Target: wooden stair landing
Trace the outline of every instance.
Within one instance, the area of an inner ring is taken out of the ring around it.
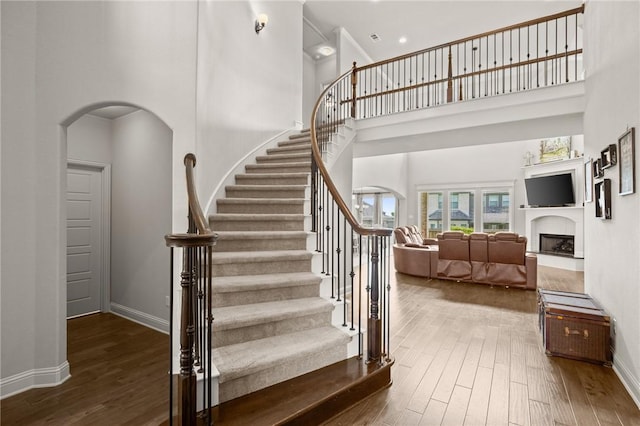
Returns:
[[[320,424],[369,396],[391,385],[391,367],[393,360],[379,365],[375,363],[367,364],[362,360],[354,357],[292,379],[226,402],[215,408],[214,421],[215,425],[246,425],[259,426],[282,425],[315,425]]]

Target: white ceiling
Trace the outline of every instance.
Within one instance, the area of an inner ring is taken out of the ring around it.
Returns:
[[[470,1],[392,0],[369,0],[349,1],[327,0],[306,0],[303,7],[305,21],[303,34],[305,51],[316,59],[315,47],[323,43],[335,46],[334,28],[344,27],[374,61],[378,61],[492,30],[581,6],[582,0],[534,0],[489,1],[475,0]],[[381,40],[375,43],[368,37],[373,33],[379,34]],[[407,42],[401,45],[398,41],[401,36],[407,37]]]

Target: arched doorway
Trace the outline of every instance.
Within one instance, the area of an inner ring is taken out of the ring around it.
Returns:
[[[113,312],[161,331],[168,331],[169,314],[166,299],[169,289],[161,285],[168,278],[169,268],[162,236],[171,230],[172,192],[172,146],[173,132],[163,121],[147,110],[131,104],[102,104],[84,109],[64,124],[67,152],[67,190],[62,194],[67,207],[67,317],[86,314],[98,311]]]

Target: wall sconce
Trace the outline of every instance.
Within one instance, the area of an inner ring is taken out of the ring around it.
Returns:
[[[265,27],[268,22],[268,17],[266,14],[262,13],[260,14],[259,14],[255,22],[255,30],[256,34],[260,34],[258,33]]]

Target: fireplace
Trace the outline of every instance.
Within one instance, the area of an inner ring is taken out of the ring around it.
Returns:
[[[546,234],[541,233],[539,236],[540,239],[539,244],[539,252],[541,253],[561,256],[574,257],[574,236],[570,235]]]

